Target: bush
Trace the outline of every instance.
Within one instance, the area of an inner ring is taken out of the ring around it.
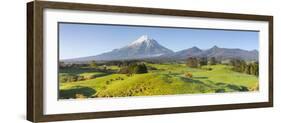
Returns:
[[[211,68],[205,67],[207,68],[203,68],[201,69],[211,71],[213,69]]]
[[[211,57],[209,61],[209,64],[212,65],[216,65],[217,63],[217,61],[215,57]]]
[[[119,71],[118,73],[122,74],[126,74],[130,73],[129,69],[127,68],[129,67],[122,67]]]
[[[244,73],[252,75],[259,76],[259,64],[258,62],[254,62],[248,63],[246,61],[237,59],[234,59],[230,61],[230,65],[234,66],[233,67],[233,69],[232,67],[233,71]]]
[[[239,91],[245,92],[250,90],[246,87],[244,86],[241,86]]]
[[[72,82],[77,81],[78,77],[77,75],[63,75],[59,77],[60,82]]]
[[[131,69],[134,70],[132,72],[136,74],[138,74],[147,73],[147,71],[148,73],[147,68],[145,64],[140,64],[136,65],[133,65]]]
[[[185,77],[190,78],[194,77],[193,76],[191,73],[187,72],[185,73]]]
[[[66,82],[67,82],[67,78],[63,76],[60,76],[59,78],[59,82],[63,83]]]
[[[150,70],[157,70],[157,68],[156,67],[148,66],[147,65],[147,69]]]
[[[108,81],[106,81],[106,85],[110,84],[110,82]]]
[[[86,80],[87,79],[83,76],[73,75],[67,74],[69,75],[60,75],[59,77],[59,81],[63,83],[68,82],[73,82]]]
[[[147,68],[145,64],[131,64],[131,65],[124,67],[122,67],[119,71],[119,73],[124,74],[138,74],[147,73],[147,71],[148,73]]]
[[[97,77],[94,75],[90,75],[84,78],[87,80],[92,79],[94,79]]]
[[[186,65],[189,67],[193,68],[197,68],[198,66],[198,62],[197,58],[193,57],[191,57],[187,59]]]
[[[84,81],[85,80],[84,76],[78,76],[77,81]]]
[[[224,93],[225,91],[225,89],[217,89],[216,88],[215,93]]]
[[[70,76],[69,80],[70,82],[77,81],[78,77],[79,76],[74,75],[76,76]]]

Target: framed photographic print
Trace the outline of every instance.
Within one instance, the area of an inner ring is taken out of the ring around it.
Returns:
[[[98,118],[178,113],[249,108],[273,107],[273,16],[209,12],[163,9],[104,5],[37,1],[27,3],[27,64],[28,68],[27,75],[27,120],[35,122],[41,122]]]

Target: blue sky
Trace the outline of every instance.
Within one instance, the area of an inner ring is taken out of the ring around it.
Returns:
[[[240,31],[222,30],[200,29],[176,28],[143,27],[135,26],[106,25],[86,24],[63,23],[59,23],[59,39],[60,59],[76,58],[78,57],[91,56],[110,51],[117,48],[120,48],[129,44],[134,41],[138,38],[143,35],[147,35],[151,38],[155,39],[161,45],[174,51],[177,51],[189,48],[195,46],[201,49],[209,49],[215,45],[219,47],[226,48],[238,48],[248,50],[258,50],[259,32],[251,31]]]

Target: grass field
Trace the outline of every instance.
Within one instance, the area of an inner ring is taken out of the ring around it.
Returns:
[[[76,68],[60,69],[59,78],[60,76],[59,89],[60,90],[59,97],[60,99],[81,98],[114,97],[138,96],[161,95],[186,94],[205,93],[220,93],[233,92],[254,91],[258,91],[258,77],[253,75],[235,72],[231,70],[231,66],[218,64],[220,65],[204,66],[200,68],[190,68],[183,64],[152,64],[146,63],[146,66],[156,68],[156,69],[148,71],[148,73],[140,74],[131,74],[133,75],[120,74],[112,72],[111,73],[88,68]],[[79,76],[83,76],[83,78],[89,78],[85,79],[78,80],[71,82],[63,82],[63,78],[70,75]],[[117,66],[107,66],[113,70],[117,70],[120,68]],[[192,75],[193,76],[186,76],[186,72]]]

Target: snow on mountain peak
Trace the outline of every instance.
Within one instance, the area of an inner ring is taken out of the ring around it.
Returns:
[[[138,44],[144,43],[142,42],[148,43],[154,40],[147,35],[142,35],[142,36],[138,38],[138,39],[131,43],[131,45]]]

